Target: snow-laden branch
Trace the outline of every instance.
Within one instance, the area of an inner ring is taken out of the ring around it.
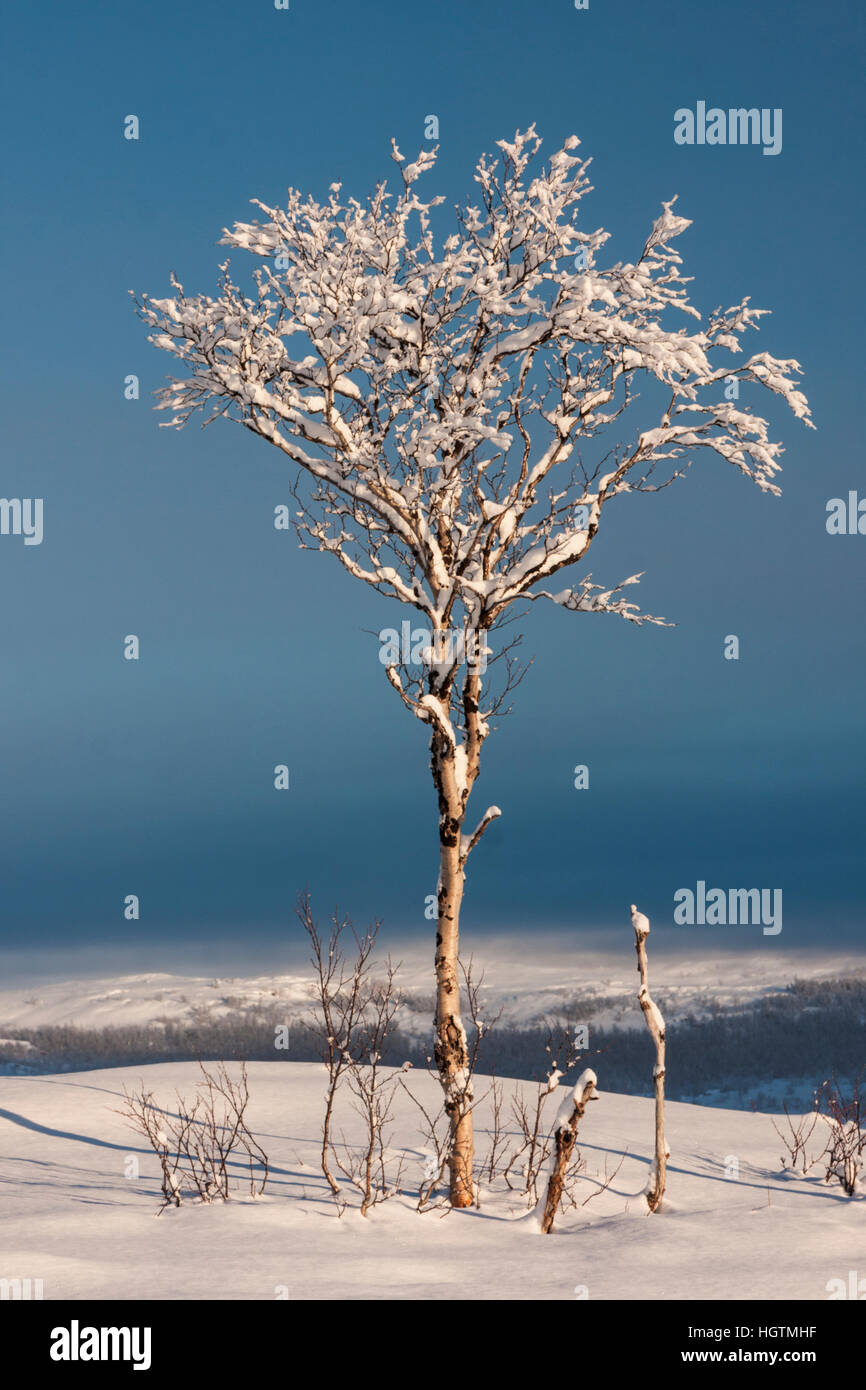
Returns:
[[[700,450],[720,456],[766,492],[776,493],[782,447],[751,403],[758,389],[780,397],[799,420],[812,425],[796,360],[742,352],[741,339],[764,315],[746,300],[702,318],[690,299],[677,242],[691,224],[666,201],[634,261],[604,261],[609,234],[585,222],[589,164],[573,135],[539,167],[540,138],[532,126],[477,161],[474,198],[458,209],[452,232],[434,235],[432,212],[444,199],[421,199],[417,184],[436,165],[435,149],[408,160],[392,145],[399,180],[392,192],[383,181],[365,201],[345,196],[336,182],[321,202],[290,188],[282,208],[254,200],[258,219],[223,230],[221,244],[259,259],[250,291],[237,286],[225,261],[216,295],[188,294],[173,275],[170,295],[136,300],[153,343],[176,358],[182,372],[157,394],[171,425],[181,427],[197,412],[231,419],[277,448],[306,482],[296,494],[300,543],[333,554],[353,577],[422,614],[435,629],[455,624],[487,635],[519,600],[547,597],[570,611],[616,614],[633,622],[661,623],[584,573],[571,588],[551,592],[547,583],[558,571],[584,564],[607,504],[624,493],[656,490],[676,480]],[[660,384],[665,402],[656,418],[638,419],[639,383]],[[447,701],[456,673],[430,675],[432,693]],[[436,715],[413,702],[413,713],[440,728]],[[600,446],[615,425],[619,443]]]
[[[641,612],[637,605],[616,597],[626,587],[639,582],[642,575],[630,576],[612,589],[605,590],[591,582],[591,574],[587,574],[577,587],[553,593],[538,591],[526,595],[530,599],[545,598],[570,611],[605,613],[614,613],[638,625],[647,624],[663,626],[673,626],[664,619]]]
[[[403,702],[418,719],[433,726],[444,739],[453,753],[458,749],[457,738],[444,702],[434,695],[428,693],[415,700],[405,690],[400,673],[394,665],[388,665],[385,670],[388,680],[400,696]]]
[[[460,858],[460,866],[464,866],[470,854],[482,837],[488,826],[502,814],[500,808],[494,805],[488,808],[473,832],[462,839]]]

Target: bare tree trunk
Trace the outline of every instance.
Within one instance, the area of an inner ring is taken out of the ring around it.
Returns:
[[[636,949],[641,985],[638,997],[656,1048],[656,1063],[654,1068],[655,1112],[655,1159],[645,1197],[651,1212],[657,1211],[661,1205],[666,1183],[666,1163],[668,1155],[664,1129],[664,1100],[666,1033],[664,1018],[649,994],[646,942],[650,929],[649,921],[644,914],[638,912],[635,905],[631,905],[631,918],[636,938]]]
[[[460,903],[463,899],[463,871],[459,864],[459,849],[443,844],[439,858],[438,929],[436,933],[436,1020],[435,1059],[445,1097],[445,1108],[450,1124],[450,1149],[448,1161],[452,1207],[470,1207],[473,1202],[473,1090],[468,1072],[468,1043],[460,1012],[460,982],[457,961],[460,942]]]
[[[437,899],[437,929],[435,963],[437,994],[434,1055],[445,1098],[444,1103],[450,1126],[449,1172],[451,1205],[462,1208],[471,1206],[473,1201],[473,1163],[474,1153],[471,1081],[469,1077],[469,1052],[467,1038],[461,1015],[458,955],[459,951],[459,916],[464,886],[464,871],[461,855],[463,808],[458,795],[449,795],[454,778],[454,754],[446,748],[434,751],[434,770],[440,802],[440,872]]]
[[[323,1122],[322,1132],[321,1167],[332,1194],[337,1195],[340,1191],[339,1186],[330,1171],[328,1160],[331,1143],[331,1124],[336,1092],[333,1087],[329,1085],[326,1100],[325,1116]]]
[[[459,742],[450,720],[453,688],[450,682],[437,695],[427,694],[425,709],[432,727],[431,746],[431,768],[439,806],[440,865],[437,895],[437,931],[435,961],[437,995],[434,1052],[450,1126],[449,1154],[450,1200],[453,1207],[469,1207],[474,1203],[473,1166],[474,1157],[471,1064],[467,1035],[461,1017],[459,969],[459,918],[464,889],[466,861],[492,821],[500,815],[499,807],[489,807],[470,836],[463,833],[468,799],[480,771],[480,751],[489,729],[480,713],[481,677],[478,662],[468,664],[459,699],[462,711],[464,741]],[[486,649],[487,628],[476,628],[474,636]]]
[[[542,1233],[550,1234],[561,1201],[567,1172],[577,1139],[578,1125],[584,1114],[589,1101],[596,1098],[593,1093],[597,1080],[595,1073],[588,1068],[580,1075],[571,1095],[560,1110],[555,1127],[554,1148],[541,1225]]]

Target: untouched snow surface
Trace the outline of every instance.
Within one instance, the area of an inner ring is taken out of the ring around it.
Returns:
[[[647,1177],[653,1130],[652,1101],[603,1092],[583,1121],[578,1144],[587,1162],[586,1196],[597,1187],[597,1178],[625,1158],[610,1187],[587,1205],[560,1218],[554,1235],[545,1238],[516,1196],[483,1197],[480,1211],[417,1214],[411,1195],[396,1197],[364,1218],[353,1208],[339,1218],[316,1165],[324,1073],[316,1063],[251,1063],[251,1125],[270,1159],[272,1175],[264,1198],[211,1206],[189,1205],[154,1216],[160,1202],[156,1160],[115,1112],[123,1088],[145,1083],[168,1108],[176,1091],[191,1096],[199,1073],[188,1063],[55,1076],[0,1077],[0,1277],[43,1279],[45,1299],[424,1299],[685,1299],[824,1300],[828,1282],[863,1268],[865,1204],[814,1178],[780,1172],[781,1145],[769,1116],[669,1104],[667,1130],[671,1155],[665,1211],[648,1217],[641,1196]],[[400,1092],[395,1108],[394,1142],[406,1152],[405,1187],[415,1188],[429,1160],[413,1104]],[[406,1081],[435,1108],[438,1087],[431,1076],[409,1071]],[[345,1092],[336,1129],[352,1141],[358,1130]],[[483,1104],[478,1111],[478,1151],[486,1152],[489,1113]],[[140,1177],[125,1177],[130,1154],[139,1157]],[[507,1081],[507,1094],[531,1086]]]

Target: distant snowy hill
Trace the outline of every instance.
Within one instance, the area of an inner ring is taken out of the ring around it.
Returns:
[[[91,1027],[143,1025],[162,1019],[182,1020],[209,1014],[218,1017],[242,1008],[284,1004],[288,1014],[302,1011],[308,1003],[312,973],[300,971],[286,975],[245,977],[183,976],[159,972],[94,979],[80,979],[0,989],[0,1028],[11,1038],[10,1028],[68,1024]],[[488,1015],[502,1009],[502,1025],[526,1026],[562,1015],[575,1000],[595,1001],[592,1016],[596,1027],[608,1024],[645,1026],[636,1002],[637,980],[632,942],[624,939],[622,951],[604,953],[556,943],[520,943],[509,937],[499,942],[485,940],[475,957],[477,968],[484,971],[483,999]],[[818,980],[866,972],[865,956],[785,952],[770,950],[674,958],[649,951],[653,993],[663,1000],[670,1019],[690,1013],[700,1015],[710,1008],[742,1006],[783,988],[795,977]],[[393,948],[394,959],[403,961],[398,982],[412,1004],[400,1012],[402,1031],[430,1033],[431,1010],[422,1007],[432,996],[433,980],[431,954],[414,943],[405,950]]]

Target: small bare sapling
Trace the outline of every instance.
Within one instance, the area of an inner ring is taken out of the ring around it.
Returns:
[[[636,939],[635,943],[641,983],[638,998],[656,1048],[656,1063],[653,1071],[655,1098],[655,1157],[646,1188],[646,1199],[650,1211],[655,1212],[660,1208],[665,1190],[667,1161],[669,1154],[665,1139],[664,1116],[666,1033],[665,1020],[649,993],[646,939],[650,931],[649,919],[631,904],[631,919]]]

